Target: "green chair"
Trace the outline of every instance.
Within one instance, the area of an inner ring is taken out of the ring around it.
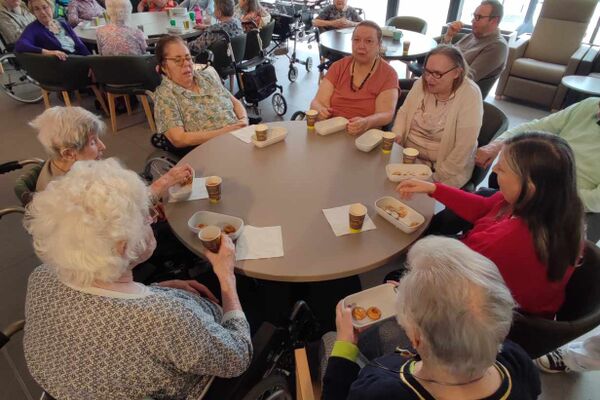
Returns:
[[[393,26],[398,29],[402,29],[423,34],[426,34],[427,30],[427,22],[420,18],[412,16],[398,16],[390,18],[386,22],[386,26]]]

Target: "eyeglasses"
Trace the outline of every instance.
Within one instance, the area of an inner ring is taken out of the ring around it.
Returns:
[[[454,66],[454,67],[445,72],[442,73],[434,71],[431,71],[425,68],[423,71],[423,76],[430,76],[434,78],[435,79],[441,79],[443,76],[457,68],[458,68],[458,66]]]
[[[169,60],[174,62],[177,66],[181,67],[182,66],[187,62],[189,63],[192,62],[192,58],[191,55],[187,55],[183,57],[177,56],[179,57],[173,57],[165,58],[165,60]]]
[[[473,14],[473,20],[475,21],[479,21],[484,18],[492,19],[498,17],[495,15],[488,15],[488,16],[477,14]]]

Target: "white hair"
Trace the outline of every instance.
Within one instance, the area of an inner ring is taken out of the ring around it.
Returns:
[[[397,320],[405,330],[415,329],[420,333],[424,343],[422,359],[428,359],[444,368],[450,373],[468,377],[476,376],[492,365],[511,326],[515,303],[508,288],[494,263],[457,240],[443,237],[430,236],[417,242],[408,253],[407,263],[409,270],[401,280],[398,288],[397,309]]]
[[[131,16],[132,10],[132,3],[128,0],[106,0],[105,3],[106,7],[106,11],[110,18],[112,23],[122,26],[127,24]]]
[[[79,152],[87,145],[90,134],[102,135],[105,130],[105,124],[99,117],[81,107],[64,107],[56,106],[47,109],[28,124],[38,131],[38,139],[43,146],[47,154],[53,158],[57,158],[61,156],[61,151],[68,148],[74,149]]]
[[[77,161],[66,175],[51,182],[44,191],[36,193],[27,208],[24,225],[33,238],[34,249],[42,261],[55,269],[60,279],[66,283],[82,287],[88,286],[95,280],[103,282],[113,282],[123,274],[134,260],[147,249],[147,236],[149,227],[145,225],[149,204],[148,189],[138,175],[132,171],[124,169],[115,158],[99,161]],[[117,245],[125,243],[125,254],[119,254]]]

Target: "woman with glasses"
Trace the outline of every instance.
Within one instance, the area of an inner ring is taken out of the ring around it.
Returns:
[[[155,116],[158,132],[163,133],[175,148],[180,149],[180,153],[186,153],[194,147],[220,135],[236,130],[248,125],[248,120],[245,108],[239,100],[226,90],[221,81],[212,74],[210,70],[195,71],[193,61],[188,48],[180,37],[168,35],[161,38],[156,47],[156,56],[159,70],[164,75],[161,84],[155,91]]]
[[[352,55],[345,57],[331,65],[327,74],[321,82],[317,93],[311,104],[311,108],[319,112],[318,119],[323,120],[339,116],[348,118],[347,132],[353,135],[359,135],[372,128],[379,128],[392,122],[398,97],[398,79],[395,70],[385,61],[380,56],[382,37],[382,32],[379,26],[371,21],[362,21],[355,28],[352,35]]]
[[[156,245],[151,227],[153,216],[148,212],[150,204],[147,187],[137,174],[123,168],[114,158],[100,161],[81,161],[75,164],[69,173],[34,196],[25,218],[25,226],[32,236],[36,252],[43,263],[29,276],[26,304],[26,326],[23,345],[29,371],[40,386],[58,399],[140,399],[145,398],[200,399],[210,386],[214,377],[228,378],[240,375],[248,368],[252,355],[250,329],[238,297],[234,272],[235,249],[230,237],[223,235],[219,252],[206,254],[218,279],[221,292],[221,304],[205,286],[195,281],[172,280],[149,286],[134,281],[132,270],[151,256]]]
[[[482,124],[483,107],[480,89],[469,77],[469,68],[460,51],[451,45],[440,45],[428,53],[424,65],[423,76],[414,84],[396,117],[393,130],[398,135],[396,141],[405,148],[410,147],[418,150],[420,160],[432,167],[434,180],[459,188],[466,184],[472,175],[478,134]]]
[[[353,327],[352,308],[338,304],[336,312],[336,341],[328,361],[323,384],[323,400],[344,399],[411,399],[483,399],[532,400],[537,398],[541,391],[539,375],[527,353],[517,345],[505,340],[510,330],[515,303],[508,288],[494,263],[453,238],[429,237],[416,243],[408,253],[408,270],[399,283],[395,305],[396,319],[407,338],[400,336],[400,329],[396,326],[398,342],[408,339],[412,349],[393,352],[398,343],[388,343],[387,338],[382,338],[382,343],[386,343],[383,356],[367,361],[361,354],[365,345],[364,337]]]

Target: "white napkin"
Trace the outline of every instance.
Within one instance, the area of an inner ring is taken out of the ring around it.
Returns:
[[[347,205],[343,206],[322,210],[333,231],[337,237],[352,233],[349,226],[349,209],[351,205]],[[361,232],[375,229],[377,228],[367,213],[365,218]]]
[[[187,201],[200,199],[204,199],[208,198],[208,193],[205,186],[205,177],[201,178],[194,178],[192,185],[192,192],[189,198],[185,200],[180,201]],[[169,203],[178,202],[178,201],[169,196]]]
[[[255,125],[250,125],[232,132],[230,133],[239,139],[246,143],[251,143],[251,138],[252,136],[255,132]]]
[[[280,257],[284,256],[281,226],[267,227],[257,227],[246,225],[236,243],[236,260],[242,260]]]

